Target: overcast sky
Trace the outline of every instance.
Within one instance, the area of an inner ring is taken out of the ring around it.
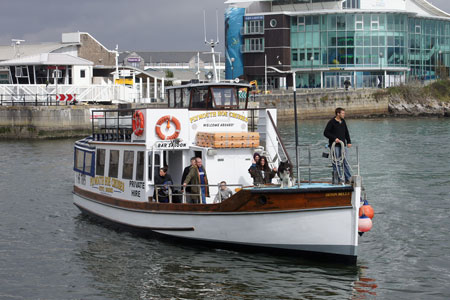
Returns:
[[[70,32],[79,31],[88,32],[108,48],[112,49],[119,43],[119,50],[172,51],[206,49],[203,43],[204,38],[203,29],[203,9],[207,13],[208,38],[216,38],[216,9],[219,16],[219,29],[221,48],[223,52],[223,17],[226,6],[223,0],[126,0],[122,1],[108,0],[1,0],[0,21],[0,45],[6,45],[11,44],[11,39],[25,39],[26,43],[49,42],[60,41],[62,32]],[[450,0],[428,0],[442,9],[450,13]]]

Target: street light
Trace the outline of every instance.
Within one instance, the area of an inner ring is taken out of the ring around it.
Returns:
[[[437,62],[439,69],[438,68],[439,72],[439,80],[441,77],[441,71],[442,69],[441,64],[442,66],[441,58],[442,54],[442,50],[439,50],[438,62]],[[437,76],[437,72],[435,71],[436,74],[435,75]],[[436,76],[436,81],[437,79],[437,78]]]
[[[235,59],[233,56],[231,59],[231,65],[232,79],[234,79],[234,63]]]
[[[384,55],[383,56],[383,52],[380,52],[379,55],[380,69],[380,73],[383,73],[382,72],[382,59]],[[380,82],[380,88],[384,87],[383,86],[384,80],[384,75],[382,74],[381,74],[381,78],[383,81]]]
[[[284,74],[292,74],[293,80],[293,86],[294,106],[294,110],[295,130],[295,148],[296,154],[297,174],[297,185],[300,186],[300,167],[298,151],[298,144],[299,146],[298,137],[298,128],[297,111],[296,90],[296,75],[295,71],[282,71],[274,67],[271,66],[267,67],[279,73]]]
[[[311,54],[310,60],[311,62],[311,76],[314,76],[313,68],[314,58],[314,54]],[[312,81],[313,82],[315,83],[314,77]],[[311,87],[314,88],[314,87],[315,86]]]

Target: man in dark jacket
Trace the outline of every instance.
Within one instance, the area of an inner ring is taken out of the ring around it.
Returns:
[[[167,173],[168,171],[168,167],[166,166],[162,168],[161,168],[159,172],[159,174],[155,174],[155,185],[157,186],[158,190],[158,202],[166,203],[169,202],[169,193],[170,185],[174,185],[171,176]],[[154,194],[154,195],[156,201],[156,186]]]
[[[335,111],[335,117],[329,121],[324,131],[324,136],[329,139],[329,147],[331,148],[332,144],[336,142],[335,146],[336,158],[340,158],[342,154],[346,152],[345,146],[349,148],[352,146],[350,136],[345,120],[345,110],[339,107]],[[344,168],[345,183],[350,183],[351,177],[350,168],[348,164],[346,157],[343,162]],[[340,167],[333,163],[333,170],[339,173],[341,173]],[[344,145],[344,149],[341,149],[341,141]]]

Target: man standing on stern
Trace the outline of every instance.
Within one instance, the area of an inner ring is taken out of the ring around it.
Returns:
[[[324,136],[329,139],[329,146],[330,148],[335,141],[335,146],[336,158],[339,160],[344,152],[346,156],[346,150],[345,146],[349,148],[352,146],[350,136],[345,120],[345,109],[338,107],[335,111],[335,117],[329,121],[324,131]],[[347,161],[346,157],[343,162],[344,169],[345,183],[350,185],[351,181],[351,177],[350,168]],[[334,172],[338,172],[338,174],[342,174],[342,169],[333,162],[333,168]],[[344,149],[341,149],[341,141],[344,145]]]
[[[198,203],[201,197],[201,203],[206,204],[206,199],[209,195],[208,181],[205,168],[202,164],[202,159],[198,157],[196,159],[196,166],[191,167],[189,172],[186,178],[183,183],[184,187],[188,184],[194,185],[191,189],[192,194],[197,194],[200,196],[192,195],[191,198],[197,200],[193,203]]]

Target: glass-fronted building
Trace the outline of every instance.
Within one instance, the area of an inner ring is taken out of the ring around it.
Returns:
[[[245,7],[240,38],[234,39],[241,42],[240,58],[243,62],[243,77],[248,80],[256,80],[261,84],[267,83],[276,88],[293,84],[287,75],[273,70],[296,71],[296,83],[298,88],[342,88],[346,79],[355,87],[380,87],[396,85],[411,80],[425,81],[448,75],[450,63],[450,15],[437,8],[425,0],[296,0],[252,1],[228,0],[232,7]]]

